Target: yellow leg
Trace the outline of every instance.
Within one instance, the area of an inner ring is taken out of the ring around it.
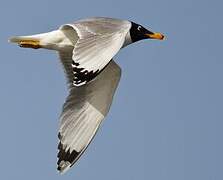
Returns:
[[[41,48],[39,40],[23,39],[25,40],[22,40],[18,43],[20,47],[27,48],[31,48],[36,49]]]

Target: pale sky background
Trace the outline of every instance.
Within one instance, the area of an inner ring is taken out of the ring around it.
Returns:
[[[30,180],[87,180],[92,179],[107,180],[223,180],[223,174],[223,130],[223,50],[222,45],[223,35],[222,10],[223,4],[221,0],[138,0],[134,1],[120,0],[107,1],[103,0],[69,0],[65,1],[41,0],[32,1],[28,0],[7,0],[1,1],[0,12],[1,27],[0,40],[1,59],[0,64],[0,80],[1,84],[0,93],[0,140],[1,144],[0,153],[0,180],[11,180],[17,179]],[[122,50],[118,54],[115,59],[122,69],[122,78],[115,96],[111,110],[97,136],[77,164],[63,176],[57,173],[56,168],[58,118],[67,93],[63,71],[55,53],[51,51],[41,50],[22,49],[12,44],[7,43],[8,37],[15,35],[25,35],[49,31],[57,28],[62,24],[72,22],[79,19],[93,16],[105,16],[131,20],[157,31],[164,33],[167,37],[167,41],[159,41],[147,40],[136,43]]]

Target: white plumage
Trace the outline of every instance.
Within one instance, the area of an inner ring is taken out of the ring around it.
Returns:
[[[130,21],[97,17],[78,21],[74,23],[62,25],[59,29],[51,32],[27,36],[12,37],[9,42],[17,43],[22,47],[32,48],[36,49],[43,48],[57,51],[58,53],[66,75],[69,89],[69,94],[63,107],[62,113],[60,117],[59,139],[60,141],[58,147],[59,151],[58,156],[58,170],[63,173],[70,168],[78,159],[87,147],[95,135],[102,121],[108,113],[111,103],[121,75],[121,70],[117,64],[112,59],[121,48],[139,40],[148,38],[157,39],[164,39],[163,35],[159,33],[154,33]]]
[[[94,80],[89,83],[85,85],[80,87],[76,87],[72,86],[70,89],[70,93],[64,105],[62,115],[61,113],[60,122],[59,137],[60,141],[58,161],[58,169],[62,172],[68,169],[67,166],[71,167],[76,161],[84,151],[94,136],[100,124],[108,112],[117,86],[121,75],[121,70],[117,64],[112,60],[108,65],[106,69],[99,74]]]
[[[65,52],[69,53],[73,51],[72,61],[73,73],[73,86],[80,86],[90,81],[98,75],[123,46],[127,36],[126,36],[129,31],[131,27],[131,23],[128,21],[114,19],[108,18],[91,18],[76,22],[72,24],[68,24],[61,26],[58,30],[46,33],[39,34],[30,36],[24,36],[11,38],[10,41],[16,43],[21,43],[21,41],[37,40],[39,44],[38,43],[37,49],[38,47],[54,50],[61,52]],[[25,46],[21,44],[23,47]]]
[[[100,124],[109,110],[115,90],[120,79],[121,71],[117,64],[114,61],[110,62],[114,55],[120,50],[124,43],[126,35],[130,27],[131,27],[130,22],[119,20],[103,18],[94,18],[75,22],[77,23],[63,25],[57,30],[46,33],[28,36],[13,37],[9,41],[16,43],[20,43],[23,41],[39,41],[39,46],[46,49],[57,50],[67,78],[70,93],[64,105],[60,119],[59,138],[58,169],[60,172],[64,172],[72,166],[84,151],[94,136]],[[85,74],[82,74],[83,71],[91,72],[93,75],[89,78],[85,79]],[[74,69],[76,66],[82,69],[79,74]],[[107,66],[101,74],[100,71],[107,65]],[[84,87],[80,85],[86,84]],[[88,81],[92,81],[87,84]]]

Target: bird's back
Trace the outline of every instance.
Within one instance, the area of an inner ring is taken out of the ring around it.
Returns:
[[[125,20],[116,19],[112,18],[102,17],[91,17],[93,18],[89,18],[81,20],[74,22],[74,25],[84,27],[86,28],[86,31],[89,31],[96,34],[100,34],[113,33],[119,31],[123,29],[127,29],[129,28],[131,23],[129,21]]]

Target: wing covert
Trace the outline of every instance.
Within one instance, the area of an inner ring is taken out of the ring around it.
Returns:
[[[96,77],[106,66],[122,47],[124,43],[126,35],[131,27],[130,22],[126,21],[119,20],[106,18],[94,18],[90,19],[83,20],[73,24],[68,24],[61,27],[68,26],[73,27],[77,34],[79,38],[74,46],[72,60],[73,58],[72,66],[74,75],[73,84],[75,86],[80,86],[90,81]]]

